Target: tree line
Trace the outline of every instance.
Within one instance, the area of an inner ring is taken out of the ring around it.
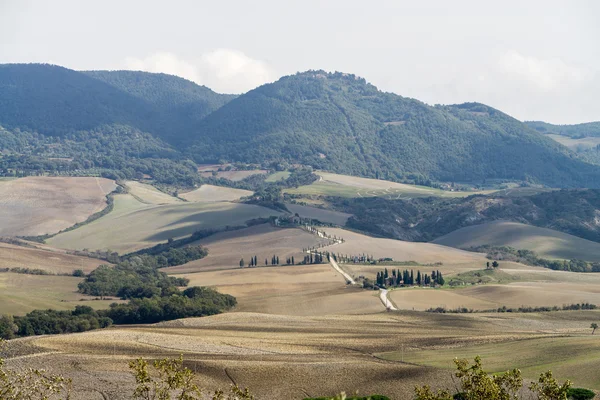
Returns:
[[[429,286],[433,287],[438,285],[442,287],[445,283],[445,280],[441,272],[437,270],[432,271],[431,275],[421,273],[419,269],[415,275],[414,270],[405,269],[403,272],[398,269],[392,269],[391,274],[386,267],[383,271],[377,272],[376,276],[375,285],[382,288],[389,287],[414,286]],[[363,283],[363,287],[371,287],[374,285],[369,281],[365,280]]]

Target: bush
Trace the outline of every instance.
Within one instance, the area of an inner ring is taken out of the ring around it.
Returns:
[[[588,389],[582,388],[570,388],[567,393],[568,398],[574,400],[587,400],[592,399],[595,397],[595,393],[592,391]]]

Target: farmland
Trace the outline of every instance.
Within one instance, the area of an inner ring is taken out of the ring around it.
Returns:
[[[281,262],[285,263],[285,258],[294,256],[297,262],[301,261],[304,256],[302,249],[315,246],[327,241],[300,229],[285,229],[273,227],[268,224],[262,224],[243,229],[218,233],[195,242],[208,248],[210,254],[206,257],[177,267],[166,268],[166,272],[173,273],[186,273],[219,269],[229,269],[239,267],[240,258],[245,258],[247,264],[251,256],[257,256],[259,265],[264,265],[264,260],[276,255],[280,257]]]
[[[184,355],[189,367],[198,372],[200,385],[205,388],[226,387],[233,381],[242,386],[248,386],[260,399],[277,400],[282,398],[301,399],[309,395],[331,395],[344,389],[347,393],[381,393],[400,400],[412,400],[414,385],[429,384],[435,387],[453,387],[449,369],[453,358],[483,354],[485,363],[495,372],[522,365],[526,378],[532,379],[550,367],[554,370],[558,379],[572,379],[575,385],[600,389],[597,374],[600,337],[590,335],[589,322],[599,319],[600,313],[591,311],[516,315],[496,314],[446,315],[413,312],[391,313],[371,313],[362,315],[290,316],[237,312],[203,318],[174,321],[151,326],[123,327],[79,334],[43,337],[11,342],[4,353],[13,355],[32,354],[28,357],[8,359],[8,365],[24,367],[43,364],[74,379],[75,391],[84,399],[125,399],[124,391],[133,387],[133,380],[126,372],[126,362],[137,356],[158,357]]]
[[[0,273],[0,314],[22,315],[36,309],[46,309],[69,310],[78,305],[86,305],[96,308],[107,308],[114,300],[97,300],[77,293],[77,285],[81,280],[81,278],[66,276],[55,276],[8,273]]]
[[[104,262],[100,260],[66,254],[62,252],[29,247],[19,246],[0,242],[0,268],[13,268],[17,267],[21,268],[40,269],[52,274],[70,274],[76,269],[81,269],[87,274]]]
[[[289,203],[285,203],[287,208],[293,215],[297,213],[300,217],[305,218],[309,218],[318,220],[322,222],[325,222],[343,226],[351,215],[346,213],[302,205]]]
[[[514,222],[496,221],[462,228],[436,239],[433,243],[460,248],[469,248],[483,245],[502,246],[508,246],[518,249],[524,249],[535,251],[541,258],[558,259],[581,259],[589,261],[600,261],[600,244],[571,235],[552,230]]]
[[[157,189],[154,186],[136,181],[126,181],[124,184],[131,195],[139,201],[146,204],[154,204],[158,205],[163,204],[171,204],[180,203],[181,200]]]
[[[258,206],[224,202],[167,204],[168,205],[150,205],[142,203],[129,194],[115,196],[113,211],[103,217],[73,231],[63,233],[48,240],[49,244],[55,247],[69,249],[109,249],[123,254],[166,241],[170,238],[179,238],[187,236],[200,229],[210,229],[244,225],[246,221],[256,218],[278,215],[278,212]]]
[[[180,195],[180,197],[191,202],[211,202],[234,201],[239,200],[240,198],[252,195],[253,192],[247,190],[223,187],[211,185],[202,185],[200,188]]]
[[[318,171],[320,179],[312,184],[291,189],[285,189],[286,193],[298,195],[317,195],[347,197],[382,197],[390,199],[406,199],[418,197],[464,197],[475,194],[479,194],[490,193],[490,191],[470,192],[450,191],[446,191],[429,187],[404,184],[382,180],[357,177],[324,172]]]
[[[0,181],[0,236],[32,236],[58,232],[75,224],[86,220],[90,215],[100,211],[106,207],[106,195],[115,189],[116,185],[113,181],[101,178],[85,177],[64,178],[60,177],[28,177],[17,179]]]

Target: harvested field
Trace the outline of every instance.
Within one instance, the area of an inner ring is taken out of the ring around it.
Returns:
[[[356,177],[347,175],[343,175],[324,172],[319,171],[320,180],[308,185],[286,190],[285,193],[307,195],[318,195],[348,197],[384,197],[390,199],[408,199],[418,197],[465,197],[470,195],[490,193],[494,191],[467,192],[449,191],[445,191],[429,187],[405,184],[382,180]]]
[[[433,243],[460,248],[466,248],[484,245],[503,246],[508,246],[518,249],[526,249],[536,252],[541,258],[558,259],[582,259],[588,261],[600,261],[600,243],[591,241],[550,229],[537,227],[516,222],[500,221],[493,222],[462,228],[436,239]]]
[[[80,278],[65,276],[50,276],[9,273],[0,273],[0,314],[22,315],[36,309],[52,309],[63,310],[72,309],[77,305],[86,305],[96,308],[108,308],[109,304],[116,300],[95,300],[91,297],[77,293],[77,284],[82,280]]]
[[[354,255],[367,254],[372,255],[376,258],[382,258],[389,257],[396,261],[414,261],[420,263],[432,263],[441,262],[445,265],[454,264],[466,264],[470,266],[465,269],[480,269],[482,265],[485,265],[486,260],[483,254],[464,251],[453,248],[435,244],[399,241],[400,240],[375,238],[339,228],[327,228],[325,230],[328,234],[343,238],[346,242],[340,244],[327,247],[324,249],[336,253]]]
[[[126,181],[125,184],[129,193],[139,201],[146,204],[155,204],[153,205],[167,204],[182,203],[179,199],[161,191],[154,187],[154,186],[136,181]]]
[[[240,181],[250,176],[261,174],[265,174],[269,171],[263,170],[232,170],[228,171],[216,171],[216,178],[221,178],[236,182],[236,181]],[[207,178],[215,176],[212,171],[203,171],[199,173],[203,177],[207,177]]]
[[[58,232],[86,219],[91,215],[102,210],[106,207],[106,195],[116,188],[116,184],[112,181],[104,178],[84,177],[27,177],[13,180],[0,181],[0,236],[33,236]]]
[[[243,197],[249,196],[253,194],[253,191],[210,185],[202,185],[201,187],[193,191],[181,194],[180,197],[192,202],[212,202],[235,201]]]
[[[127,372],[126,361],[141,356],[152,358],[184,355],[188,366],[199,374],[199,385],[206,388],[228,387],[232,380],[241,386],[250,388],[257,397],[264,400],[301,399],[307,396],[332,395],[342,390],[351,393],[359,389],[361,394],[380,393],[399,400],[412,400],[414,385],[431,384],[434,388],[453,387],[449,369],[453,358],[483,354],[485,363],[495,372],[519,366],[530,380],[549,368],[554,369],[557,380],[572,379],[576,385],[600,389],[597,373],[600,345],[600,337],[590,335],[589,321],[597,319],[600,313],[587,311],[534,314],[493,314],[448,315],[402,312],[339,316],[290,316],[237,312],[209,317],[173,321],[151,326],[119,327],[107,330],[77,334],[31,338],[9,342],[5,351],[8,367],[48,366],[50,372],[61,373],[74,379],[75,399],[126,399],[135,384]]]
[[[0,242],[0,268],[13,268],[17,267],[43,270],[53,274],[68,274],[77,269],[81,269],[87,274],[102,264],[106,264],[106,262],[101,260],[71,255],[58,251],[51,251],[42,249],[19,246]]]
[[[291,213],[297,214],[301,217],[315,219],[320,221],[338,225],[344,226],[346,222],[351,215],[346,213],[307,206],[289,203],[285,203],[286,206]]]
[[[424,310],[429,308],[442,307],[450,308],[465,307],[469,309],[480,310],[494,309],[504,306],[516,308],[524,306],[538,307],[549,306],[561,306],[567,304],[586,302],[600,305],[600,287],[596,284],[548,282],[538,281],[540,282],[515,282],[504,285],[484,284],[455,289],[429,289],[411,288],[392,290],[389,295],[391,300],[401,309],[407,309]]]
[[[328,242],[299,228],[277,228],[267,224],[262,224],[239,230],[218,233],[196,242],[208,248],[210,254],[206,257],[180,266],[164,269],[170,273],[187,273],[211,270],[237,268],[242,257],[247,265],[251,257],[256,255],[259,265],[264,265],[265,259],[271,260],[272,255],[280,256],[280,263],[285,263],[286,258],[294,256],[296,262],[301,262],[305,254],[301,250]]]
[[[235,226],[244,225],[247,220],[281,214],[279,212],[258,206],[225,202],[203,203],[182,203],[166,205],[149,205],[141,203],[128,194],[115,196],[114,211],[91,223],[72,231],[63,233],[48,240],[49,244],[55,247],[70,249],[109,249],[122,254],[134,251],[166,241],[170,238],[179,238],[187,236],[200,229],[223,228],[227,226]]]
[[[216,287],[220,292],[234,295],[238,300],[237,311],[243,311],[285,315],[305,315],[358,314],[379,312],[384,309],[375,292],[346,286],[344,278],[328,264],[304,265],[250,268],[203,272],[183,275],[190,280],[190,285],[202,285]]]

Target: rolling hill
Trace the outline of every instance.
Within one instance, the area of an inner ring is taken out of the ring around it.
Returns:
[[[493,108],[477,103],[432,107],[419,101],[380,91],[361,78],[349,74],[309,71],[285,77],[274,83],[262,86],[236,98],[203,119],[198,127],[199,135],[188,154],[199,162],[215,162],[217,157],[231,161],[301,163],[325,170],[352,175],[427,183],[428,180],[481,182],[487,179],[505,179],[530,181],[558,187],[600,187],[600,169],[578,159],[571,151],[517,120]]]
[[[578,259],[596,262],[600,261],[600,244],[574,236],[550,229],[537,227],[516,222],[500,221],[486,223],[462,228],[436,239],[432,243],[464,249],[486,245],[499,246],[508,246],[513,248],[530,250],[536,252],[540,257],[550,259]]]

